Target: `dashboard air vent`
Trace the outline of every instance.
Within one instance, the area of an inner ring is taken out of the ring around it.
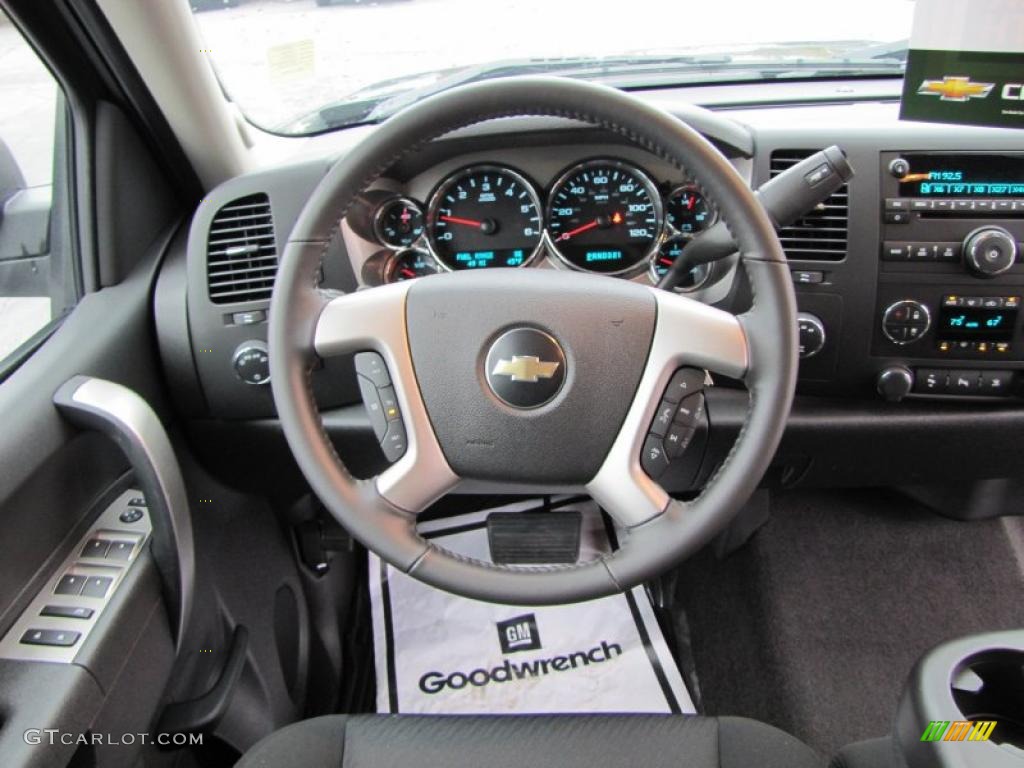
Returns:
[[[207,253],[207,270],[210,301],[219,304],[270,299],[278,264],[277,250],[269,199],[266,194],[256,194],[233,201],[221,208],[212,219],[209,233]]]
[[[807,215],[792,225],[781,229],[778,236],[788,258],[796,260],[836,261],[843,260],[847,252],[848,210],[848,186],[844,185]],[[770,157],[770,174],[773,178],[818,150],[775,150]]]

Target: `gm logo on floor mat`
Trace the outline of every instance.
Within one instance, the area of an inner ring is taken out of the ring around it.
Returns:
[[[508,654],[523,651],[540,649],[542,647],[534,614],[527,614],[496,623],[502,654]]]

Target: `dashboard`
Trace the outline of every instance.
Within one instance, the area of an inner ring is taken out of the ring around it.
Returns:
[[[598,143],[565,146],[504,147],[449,159],[404,179],[385,177],[358,200],[341,224],[346,254],[361,285],[372,286],[446,272],[504,267],[562,269],[610,275],[655,285],[690,240],[718,221],[718,210],[696,182],[665,161],[626,145]],[[714,301],[728,288],[734,261],[695,268],[677,289]],[[749,163],[735,157],[736,169],[749,180]]]
[[[780,234],[797,296],[802,347],[796,400],[778,461],[785,483],[923,482],[955,472],[998,478],[1022,472],[1017,450],[988,450],[1005,442],[1005,422],[1024,412],[1024,260],[1024,142],[1017,131],[906,122],[898,120],[898,83],[884,80],[833,85],[828,91],[800,83],[664,90],[638,95],[678,115],[715,144],[753,189],[817,150],[836,143],[845,151],[856,174],[844,188]],[[714,222],[719,212],[696,180],[660,158],[601,130],[557,118],[508,118],[468,128],[429,143],[388,170],[346,213],[324,257],[323,287],[351,292],[442,271],[504,268],[590,271],[653,285],[689,239]],[[331,164],[346,150],[342,135],[309,138],[299,158],[227,181],[208,194],[164,260],[155,297],[158,339],[174,397],[212,452],[244,432],[254,453],[273,443],[270,462],[287,462],[266,377],[266,320],[277,261],[298,214]],[[351,360],[328,360],[311,378],[329,432],[348,436],[365,429]],[[692,275],[682,288],[692,298],[738,314],[751,305],[750,292],[736,255]],[[727,450],[745,412],[746,396],[735,382],[719,381],[708,399],[708,416],[723,445],[708,442],[707,455]],[[978,450],[954,455],[940,449],[951,437],[969,439]]]
[[[625,277],[645,275],[656,282],[672,265],[687,241],[717,222],[717,210],[694,181],[669,172],[657,181],[652,172],[620,156],[586,158],[567,167],[541,186],[520,169],[503,162],[472,163],[445,175],[421,202],[411,193],[377,189],[346,218],[350,230],[384,248],[365,261],[360,271],[363,282],[371,285],[406,280],[443,271],[513,267],[547,266]],[[691,291],[704,285],[710,276],[711,267],[706,264],[691,274],[685,288]]]

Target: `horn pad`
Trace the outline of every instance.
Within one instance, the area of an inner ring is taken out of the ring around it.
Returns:
[[[583,485],[594,476],[604,460],[632,402],[646,362],[656,322],[656,301],[650,289],[621,279],[552,270],[491,270],[432,276],[415,282],[407,296],[406,317],[410,349],[422,398],[441,447],[453,471],[463,478],[514,485],[573,487]]]

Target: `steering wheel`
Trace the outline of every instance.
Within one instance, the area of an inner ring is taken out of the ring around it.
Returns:
[[[797,363],[796,308],[790,275],[772,223],[740,176],[715,147],[685,123],[618,90],[579,81],[546,77],[513,77],[455,88],[424,100],[391,117],[330,169],[303,208],[283,253],[270,307],[269,350],[272,390],[284,434],[305,477],[331,514],[358,540],[396,568],[437,588],[486,601],[531,605],[573,602],[623,591],[678,564],[723,528],[756,488],[780,440],[794,392]],[[439,275],[340,295],[319,289],[322,261],[340,220],[360,193],[396,162],[436,138],[482,121],[515,116],[558,116],[602,127],[671,163],[707,190],[737,243],[753,295],[751,309],[739,317],[680,295],[620,279],[555,269],[497,269]],[[416,533],[417,514],[458,485],[466,488],[589,493],[620,527],[620,547],[604,557],[571,565],[514,567],[473,560],[438,547]],[[642,469],[640,457],[658,405],[675,372],[685,365],[743,380],[749,392],[749,410],[732,450],[696,500],[676,501]],[[320,358],[376,351],[376,374],[390,380],[406,435],[405,454],[377,477],[358,481],[347,472],[325,432],[312,395],[309,376]]]

